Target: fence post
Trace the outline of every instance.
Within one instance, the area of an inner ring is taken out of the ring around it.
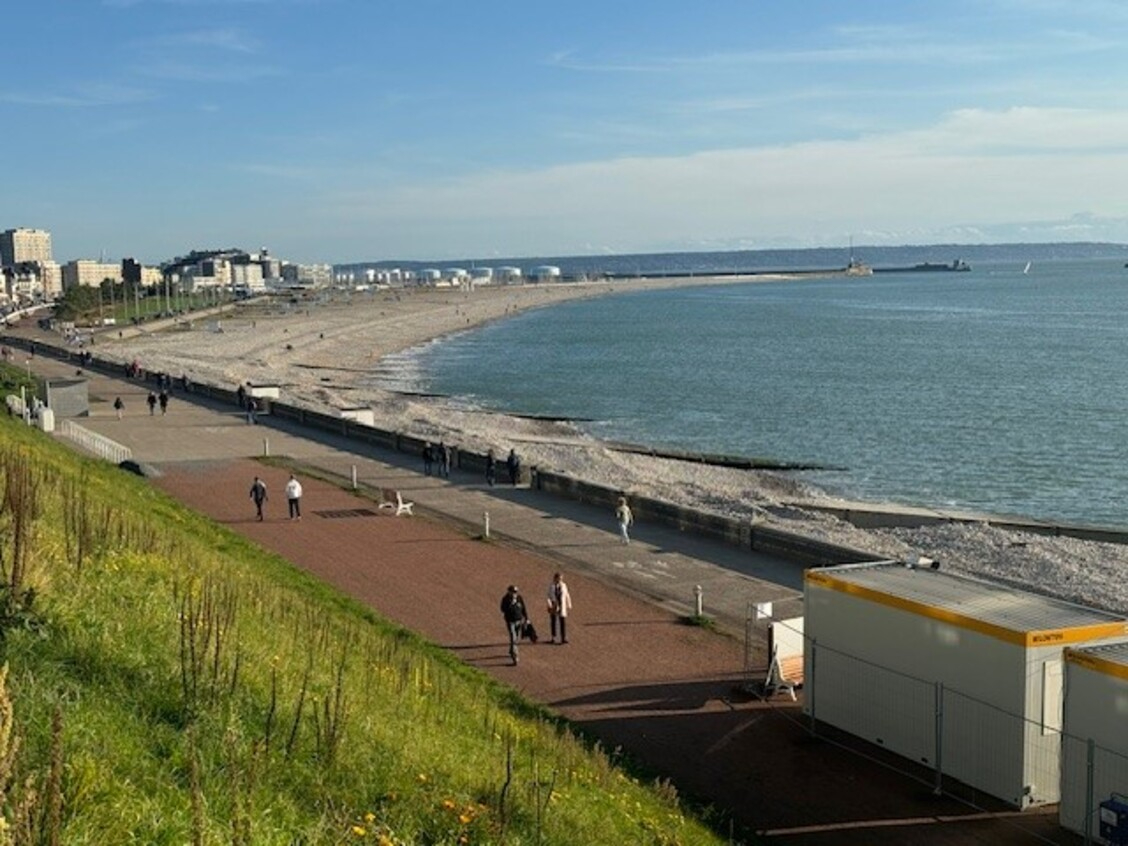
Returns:
[[[942,785],[943,773],[943,719],[944,685],[942,681],[934,684],[935,710],[935,747],[934,751],[935,769],[935,781],[933,793],[936,797],[942,795],[943,789]]]
[[[805,680],[805,697],[809,705],[809,732],[811,736],[816,736],[816,692],[817,688],[816,677],[817,655],[817,639],[812,639],[809,646],[810,652],[809,668],[810,672],[810,678]]]
[[[1085,805],[1084,840],[1086,844],[1092,844],[1092,823],[1094,811],[1094,770],[1095,762],[1094,758],[1095,748],[1094,739],[1088,738],[1086,742],[1086,772]]]

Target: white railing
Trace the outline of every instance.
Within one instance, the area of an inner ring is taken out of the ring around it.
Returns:
[[[130,449],[104,436],[84,428],[70,420],[62,420],[58,430],[61,435],[73,441],[85,450],[114,463],[118,464],[132,458],[132,453]]]

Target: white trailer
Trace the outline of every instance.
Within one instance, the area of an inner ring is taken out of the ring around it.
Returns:
[[[1128,640],[1113,644],[1065,650],[1065,690],[1063,720],[1062,769],[1059,821],[1063,827],[1089,837],[1101,836],[1101,823],[1116,823],[1109,817],[1116,815],[1117,805],[1114,796],[1128,797]],[[1120,809],[1128,809],[1128,798],[1119,803]]]
[[[812,718],[874,742],[931,770],[938,790],[949,777],[1020,808],[1059,801],[1062,664],[1064,648],[1111,641],[1128,635],[1128,620],[1121,616],[937,569],[892,561],[808,570],[805,575],[805,711]]]

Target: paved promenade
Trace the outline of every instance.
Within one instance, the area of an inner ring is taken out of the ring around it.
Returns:
[[[584,728],[608,749],[620,748],[656,773],[671,776],[681,792],[712,803],[728,818],[780,844],[974,844],[1071,843],[1048,812],[978,814],[951,799],[933,797],[928,785],[871,758],[878,750],[829,733],[810,736],[799,705],[785,697],[764,701],[749,693],[747,682],[763,674],[762,630],[753,631],[751,655],[745,647],[745,619],[751,603],[772,601],[778,617],[799,614],[802,571],[798,565],[658,526],[638,525],[631,546],[620,545],[612,514],[522,487],[489,487],[479,478],[454,471],[450,480],[424,476],[418,459],[264,418],[252,426],[236,408],[174,392],[166,415],[150,413],[145,401],[151,384],[88,373],[91,415],[74,422],[132,449],[134,460],[159,472],[153,483],[196,509],[429,639]],[[509,582],[520,583],[543,642],[522,647],[520,666],[510,666],[496,603]],[[552,571],[564,571],[576,602],[567,646],[546,644],[545,590]],[[289,469],[254,460],[267,453],[297,467],[304,486],[302,522],[286,520],[283,486]],[[415,503],[415,518],[396,518],[350,487],[354,468],[360,489],[393,489]],[[247,491],[254,474],[263,475],[271,491],[266,520],[257,522]],[[76,366],[37,355],[29,364],[38,377],[74,378]],[[701,585],[705,613],[715,618],[720,632],[680,623],[694,608],[695,587]],[[488,511],[492,544],[480,541]],[[121,421],[112,407],[117,396],[126,404]],[[892,759],[898,770],[912,765]]]
[[[696,608],[696,587],[701,586],[704,612],[729,633],[743,637],[749,604],[772,601],[776,616],[801,615],[802,565],[661,526],[636,523],[630,546],[620,544],[613,513],[520,486],[487,486],[482,478],[454,470],[449,480],[424,475],[420,459],[299,426],[291,421],[262,416],[258,425],[249,425],[237,408],[173,390],[169,414],[150,416],[145,400],[153,383],[107,377],[91,370],[83,373],[89,379],[90,415],[73,422],[130,448],[136,461],[158,466],[168,462],[199,461],[270,456],[285,458],[351,485],[354,467],[359,487],[398,490],[415,504],[415,510],[458,524],[475,533],[484,532],[487,513],[491,538],[533,550],[653,601],[681,615],[692,614]],[[31,364],[36,375],[73,379],[77,367],[39,355]],[[124,417],[118,421],[112,405],[119,395],[125,404]]]

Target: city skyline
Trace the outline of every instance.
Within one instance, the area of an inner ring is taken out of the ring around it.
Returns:
[[[5,17],[11,37],[0,98],[6,119],[0,218],[4,226],[50,230],[60,260],[105,256],[157,263],[192,250],[237,245],[312,262],[579,255],[871,244],[1128,241],[1128,96],[1125,87],[1128,10],[1111,3],[1002,0],[901,5],[812,3],[797,7],[729,2],[600,6],[589,2],[514,8],[496,4],[369,4],[354,0],[103,0],[85,4],[19,4]]]

